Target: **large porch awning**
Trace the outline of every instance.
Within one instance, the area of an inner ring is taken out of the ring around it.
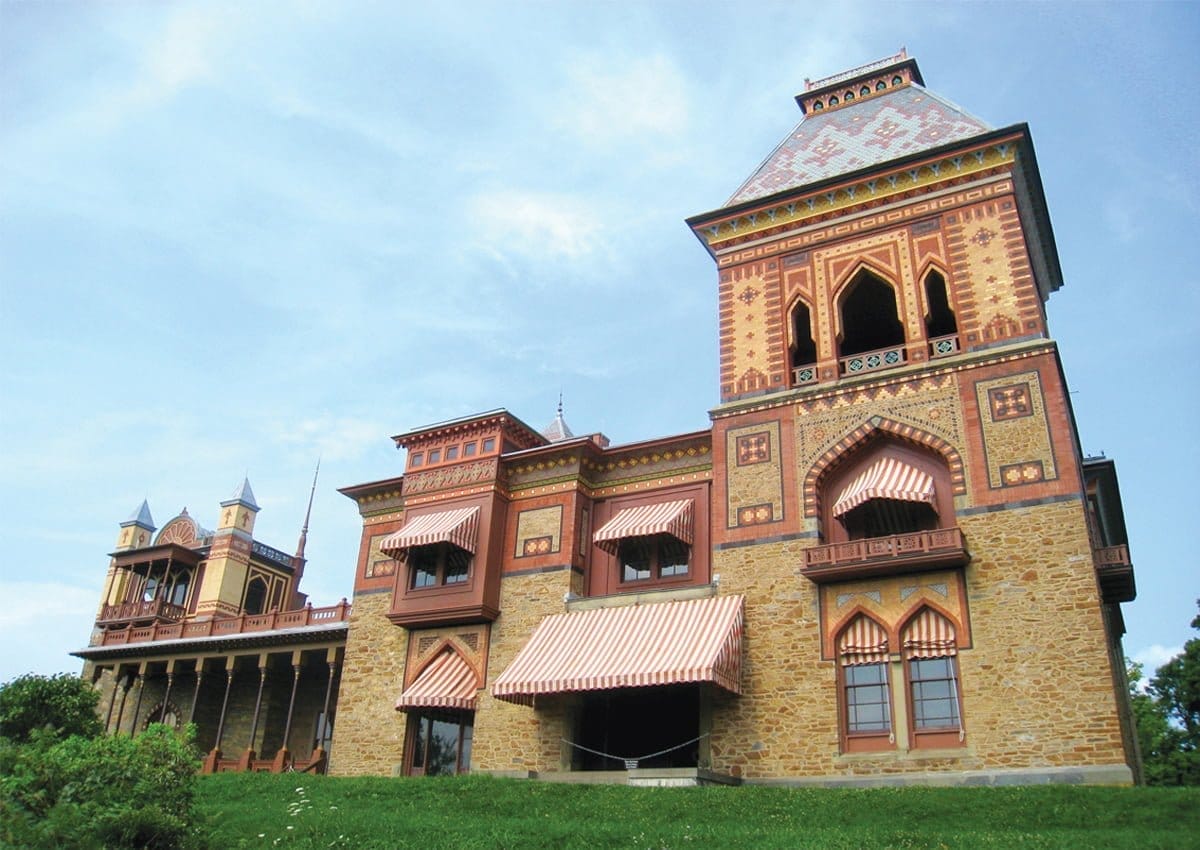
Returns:
[[[476,706],[476,692],[479,686],[478,675],[458,653],[451,650],[445,652],[435,659],[402,694],[396,704],[396,710],[406,710],[412,708],[448,708],[466,710],[474,710]]]
[[[385,538],[380,544],[380,550],[385,554],[395,558],[403,558],[406,550],[415,546],[447,542],[474,554],[477,544],[480,510],[477,506],[421,515],[409,520],[404,527]]]
[[[594,542],[609,553],[615,553],[621,539],[658,534],[670,534],[689,546],[693,543],[693,529],[694,501],[689,499],[639,506],[620,510],[599,529],[594,533]]]
[[[707,682],[736,694],[741,692],[742,637],[744,630],[744,597],[733,595],[700,599],[579,611],[545,617],[511,664],[491,685],[492,696],[511,702],[531,704],[534,696],[558,693]]]
[[[832,512],[835,517],[840,517],[871,499],[883,499],[927,504],[936,511],[936,501],[933,476],[894,458],[879,459],[856,477],[854,481],[845,488],[835,503]]]

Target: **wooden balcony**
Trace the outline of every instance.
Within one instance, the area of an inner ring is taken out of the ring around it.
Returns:
[[[1093,549],[1093,555],[1104,603],[1116,603],[1133,601],[1136,596],[1136,586],[1130,556],[1126,544]]]
[[[113,625],[121,623],[131,624],[152,622],[159,623],[173,623],[181,621],[186,615],[186,609],[181,606],[172,604],[163,600],[157,600],[128,602],[104,606],[97,620],[97,625]]]
[[[298,610],[204,620],[167,623],[156,622],[148,626],[130,626],[105,631],[96,646],[109,646],[158,641],[229,636],[343,622],[348,622],[351,606],[344,598],[337,605],[315,608],[310,604]]]
[[[958,527],[815,546],[805,550],[805,564],[803,574],[816,583],[838,581],[905,572],[913,572],[963,566],[969,559],[963,534]]]

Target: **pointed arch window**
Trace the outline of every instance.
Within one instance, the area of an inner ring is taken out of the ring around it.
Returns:
[[[244,613],[252,615],[262,614],[265,608],[268,592],[268,587],[265,579],[255,576],[247,585],[243,606]]]
[[[884,627],[864,613],[852,620],[840,634],[837,641],[844,738],[846,751],[860,751],[886,748],[893,745],[891,695],[888,667],[888,637]]]
[[[841,333],[838,343],[839,355],[842,360],[842,371],[849,374],[900,365],[904,360],[905,332],[899,316],[895,289],[881,278],[866,269],[861,269],[844,289],[839,301]]]
[[[816,345],[813,335],[810,308],[802,301],[797,301],[790,314],[790,335],[789,358],[793,387],[815,382],[817,378],[816,362],[817,358]]]
[[[901,638],[906,670],[908,703],[914,746],[921,747],[953,746],[962,743],[965,738],[962,716],[958,674],[956,633],[953,623],[939,612],[927,607],[921,609],[905,626]]]
[[[169,603],[182,607],[186,605],[192,579],[192,572],[188,569],[178,569],[170,575],[167,586],[167,594],[166,599]]]
[[[945,356],[959,350],[957,321],[950,299],[946,281],[942,274],[936,270],[930,270],[923,281],[927,308],[925,319],[926,336],[930,342],[930,353],[932,357]]]

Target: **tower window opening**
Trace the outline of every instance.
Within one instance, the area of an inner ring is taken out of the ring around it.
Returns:
[[[808,306],[802,302],[797,302],[791,313],[791,344],[789,350],[789,357],[793,378],[793,383],[808,383],[796,371],[816,363],[817,357],[815,341],[812,332],[811,314]]]
[[[865,85],[860,88],[860,96],[866,96],[870,94],[870,87]]]
[[[268,591],[267,583],[260,577],[254,577],[247,586],[243,608],[245,614],[256,615],[263,613],[266,602]]]
[[[925,291],[928,308],[926,319],[926,336],[931,339],[957,334],[958,330],[955,315],[950,304],[945,280],[941,274],[931,270],[925,279]]]
[[[839,356],[846,357],[871,351],[902,346],[905,341],[904,328],[898,317],[895,291],[886,283],[876,276],[865,270],[859,273],[846,289],[841,301],[842,334],[839,346]]]

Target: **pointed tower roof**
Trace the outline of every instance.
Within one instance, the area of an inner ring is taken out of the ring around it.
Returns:
[[[320,465],[320,457],[317,462],[309,498],[306,513],[300,534],[295,555],[296,560],[304,560],[306,543],[315,491]]]
[[[573,438],[575,436],[565,421],[563,413],[562,397],[560,393],[555,419],[545,428],[541,432],[542,436],[553,443]]]
[[[239,503],[255,511],[259,510],[254,495],[247,477],[228,499],[219,503],[223,507],[227,507]]]
[[[120,523],[120,527],[137,526],[152,531],[156,528],[155,527],[148,504],[148,500],[144,499],[139,508],[134,511],[125,522]]]
[[[801,121],[727,201],[725,207],[748,202],[959,141],[990,131],[993,127],[925,88],[915,61],[902,50],[900,54],[814,82],[806,81],[806,91],[795,98],[803,113]]]

